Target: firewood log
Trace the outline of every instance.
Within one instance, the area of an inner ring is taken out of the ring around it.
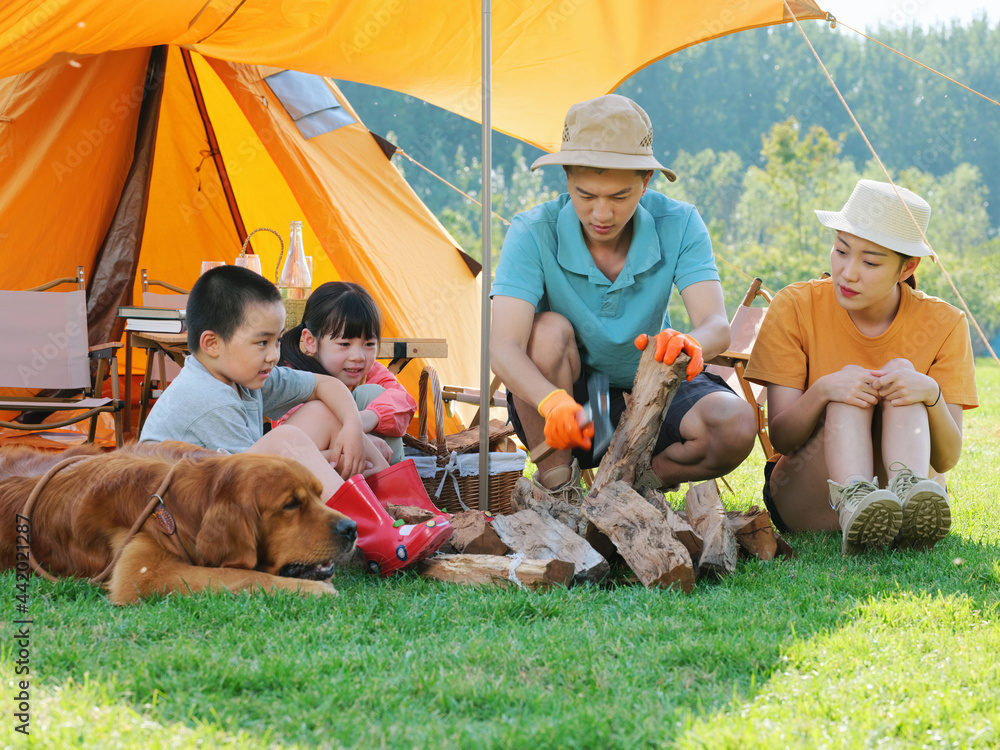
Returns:
[[[685,496],[686,519],[694,530],[700,534],[703,540],[704,548],[698,563],[699,574],[725,575],[732,572],[735,568],[738,553],[735,536],[726,521],[726,514],[720,498],[715,480],[691,485]]]
[[[491,524],[502,542],[513,551],[535,559],[553,558],[572,562],[575,567],[574,579],[578,582],[586,581],[599,582],[609,573],[609,563],[591,545],[565,525],[544,514],[532,509],[525,509],[514,514],[497,516]]]
[[[617,481],[606,486],[598,493],[591,492],[584,500],[584,511],[590,522],[609,538],[640,581],[647,587],[676,587],[685,592],[693,590],[695,577],[693,563],[687,549],[676,538],[664,519],[663,515],[640,496],[625,481]]]
[[[533,560],[516,557],[487,555],[447,555],[437,554],[418,562],[416,567],[419,574],[425,577],[440,581],[475,585],[490,584],[508,587],[522,586],[528,589],[535,590],[558,586],[569,586],[573,580],[574,566],[571,562],[552,559]]]
[[[591,493],[598,493],[611,482],[620,480],[632,485],[649,467],[652,459],[651,452],[663,423],[663,419],[677,389],[686,376],[686,367],[690,357],[681,353],[670,367],[654,360],[655,345],[651,343],[642,353],[630,398],[601,463],[591,489]]]

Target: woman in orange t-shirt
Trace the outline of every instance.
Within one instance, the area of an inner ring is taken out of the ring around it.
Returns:
[[[841,212],[815,211],[821,223],[838,231],[831,253],[831,279],[794,283],[773,297],[746,370],[748,378],[768,387],[769,437],[780,456],[765,467],[764,500],[780,530],[841,530],[843,554],[888,546],[929,547],[945,536],[951,523],[947,493],[940,475],[958,463],[962,441],[962,411],[978,405],[970,339],[965,314],[943,301],[915,290],[914,273],[922,257],[932,254],[924,239],[931,207],[908,189],[861,179]]]

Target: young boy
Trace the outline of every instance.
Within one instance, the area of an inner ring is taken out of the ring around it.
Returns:
[[[301,462],[322,481],[329,505],[358,522],[358,546],[363,550],[369,569],[384,575],[408,566],[439,549],[453,529],[446,518],[439,516],[426,524],[396,528],[384,508],[385,501],[433,508],[421,485],[401,487],[377,477],[389,466],[379,450],[364,435],[359,414],[349,389],[337,378],[279,367],[279,340],[286,316],[279,290],[261,275],[239,266],[222,266],[203,273],[190,292],[187,309],[189,355],[179,376],[164,391],[141,431],[140,441],[178,440],[226,453],[255,452],[283,455]],[[277,418],[296,405],[305,403],[285,424],[263,435],[263,417]],[[376,498],[366,482],[365,475],[380,487],[380,498]]]
[[[765,468],[764,500],[779,530],[841,530],[844,555],[889,545],[929,547],[945,536],[950,526],[950,510],[944,483],[928,479],[955,466],[962,450],[962,411],[978,405],[970,336],[964,314],[944,301],[915,290],[914,273],[922,257],[932,254],[924,240],[931,208],[918,194],[884,183],[861,179],[841,212],[815,211],[820,222],[838,232],[831,251],[831,278],[790,284],[773,298],[751,355],[746,377],[768,387],[769,434],[774,448],[783,455]]]

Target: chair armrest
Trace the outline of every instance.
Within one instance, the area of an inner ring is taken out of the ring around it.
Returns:
[[[106,342],[89,347],[88,354],[90,358],[113,357],[115,350],[122,348],[123,344],[120,342]]]
[[[749,359],[749,354],[739,351],[734,351],[730,350],[721,353],[704,364],[708,364],[728,367],[733,368],[736,362],[748,363]]]

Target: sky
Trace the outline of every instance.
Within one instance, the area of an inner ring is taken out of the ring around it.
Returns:
[[[924,27],[935,24],[948,23],[954,18],[965,24],[984,9],[991,25],[995,25],[1000,17],[996,5],[985,0],[818,0],[818,5],[844,22],[862,31],[873,28],[877,25],[898,27],[918,24]]]

